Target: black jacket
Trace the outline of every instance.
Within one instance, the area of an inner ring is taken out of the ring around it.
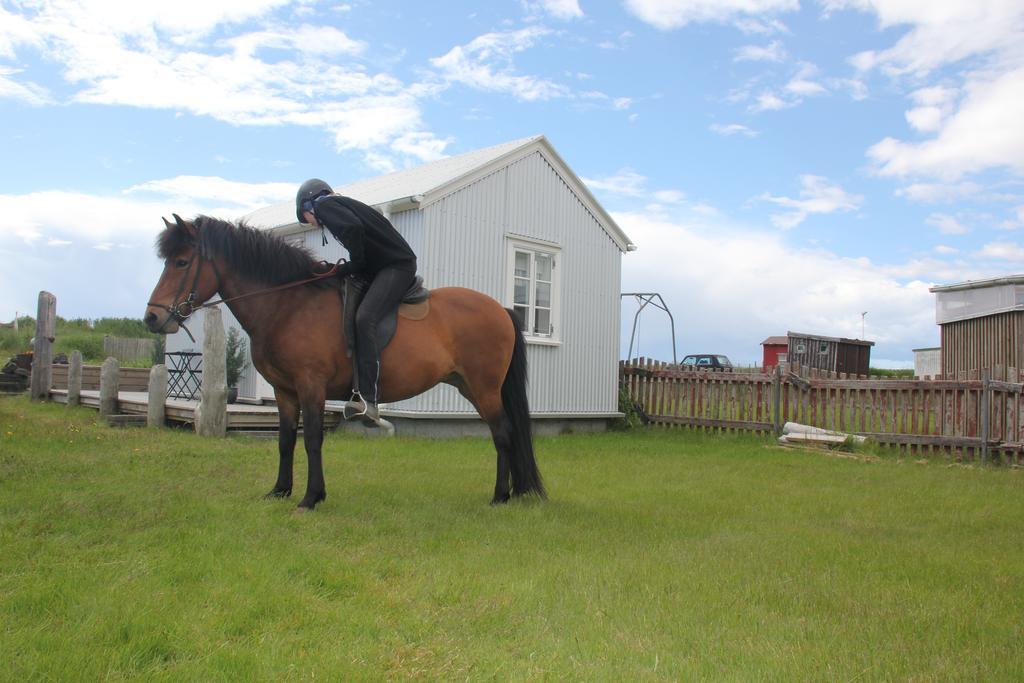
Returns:
[[[349,252],[350,260],[339,269],[338,276],[358,274],[371,279],[384,267],[393,267],[416,272],[416,256],[407,242],[385,217],[369,206],[352,198],[339,195],[329,195],[316,201],[314,209],[318,222],[328,230]]]

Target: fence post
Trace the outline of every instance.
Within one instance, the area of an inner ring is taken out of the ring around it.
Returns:
[[[54,295],[45,291],[40,291],[38,298],[38,305],[31,371],[30,392],[30,398],[34,400],[48,400],[52,382],[52,371],[53,345],[55,334],[56,310],[56,299]]]
[[[195,422],[196,432],[203,436],[216,436],[221,437],[226,435],[226,401],[227,397],[226,374],[226,338],[222,321],[222,315],[219,308],[214,307],[206,310],[204,318],[203,366],[200,404],[196,409]]]
[[[774,432],[777,436],[781,434],[782,425],[781,424],[781,397],[782,369],[781,365],[776,365],[773,375],[772,387],[773,421]]]
[[[68,382],[67,405],[72,406],[79,405],[80,401],[82,381],[82,355],[80,351],[76,350],[71,353],[69,361],[68,376]]]
[[[979,430],[982,443],[981,447],[982,463],[988,463],[989,447],[988,445],[990,426],[990,370],[986,368],[981,371],[982,389],[980,400],[980,421]]]
[[[149,376],[147,410],[147,427],[161,427],[165,425],[166,411],[166,397],[168,381],[168,372],[166,366],[162,364],[158,364],[151,367]]]
[[[119,392],[120,370],[118,361],[112,357],[108,357],[101,366],[100,381],[100,392],[99,413],[101,417],[105,417],[116,414],[118,409],[118,398]]]

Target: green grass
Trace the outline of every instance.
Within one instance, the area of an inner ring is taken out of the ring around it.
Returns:
[[[77,319],[65,319],[58,316],[55,322],[55,339],[53,347],[54,355],[62,353],[68,355],[77,350],[81,353],[85,364],[102,364],[106,357],[103,351],[103,337],[108,335],[117,337],[155,339],[160,345],[162,359],[164,336],[151,334],[140,319],[124,318],[100,318],[95,320]],[[18,318],[19,330],[0,328],[0,365],[16,354],[34,350],[30,341],[35,336],[35,320],[27,315]],[[126,364],[122,363],[123,367],[152,367],[153,359],[140,359]]]
[[[1020,680],[1024,675],[1024,481],[1018,469],[951,466],[941,460],[918,462],[890,455],[861,459],[782,449],[753,437],[639,430],[537,439],[538,456],[552,499],[489,507],[495,459],[486,440],[373,440],[331,433],[324,447],[329,499],[313,514],[295,516],[293,501],[262,501],[276,474],[276,443],[246,439],[204,440],[182,431],[115,430],[97,424],[95,411],[16,399],[0,399],[0,651],[7,680],[274,680],[419,678],[429,680]],[[299,458],[296,481],[305,484],[304,458]]]

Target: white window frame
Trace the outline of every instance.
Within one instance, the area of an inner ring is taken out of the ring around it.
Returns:
[[[561,247],[555,243],[514,235],[507,235],[506,285],[505,304],[508,308],[515,310],[516,252],[524,252],[530,254],[531,269],[529,279],[528,308],[527,323],[524,327],[524,337],[529,343],[553,345],[560,345],[562,340],[561,317],[561,274],[562,268]],[[550,318],[551,334],[536,333],[533,328],[537,306],[536,295],[536,255],[549,255],[552,260],[551,277]]]

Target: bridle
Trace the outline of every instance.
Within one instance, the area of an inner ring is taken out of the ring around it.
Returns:
[[[221,287],[221,278],[214,260],[206,257],[200,250],[198,245],[193,243],[194,254],[199,257],[191,260],[189,267],[183,275],[177,291],[170,305],[150,301],[147,305],[167,310],[168,315],[156,333],[163,333],[164,328],[172,319],[187,333],[194,344],[195,339],[184,323],[196,311],[249,297],[268,293],[298,286],[333,276],[345,259],[340,259],[322,273],[315,273],[312,277],[231,297],[196,305],[197,287],[204,262],[208,262],[213,269],[217,280],[215,292],[219,292]],[[184,291],[193,262],[198,263],[188,294],[184,299],[178,300]],[[327,266],[328,262],[320,260],[319,264]]]

